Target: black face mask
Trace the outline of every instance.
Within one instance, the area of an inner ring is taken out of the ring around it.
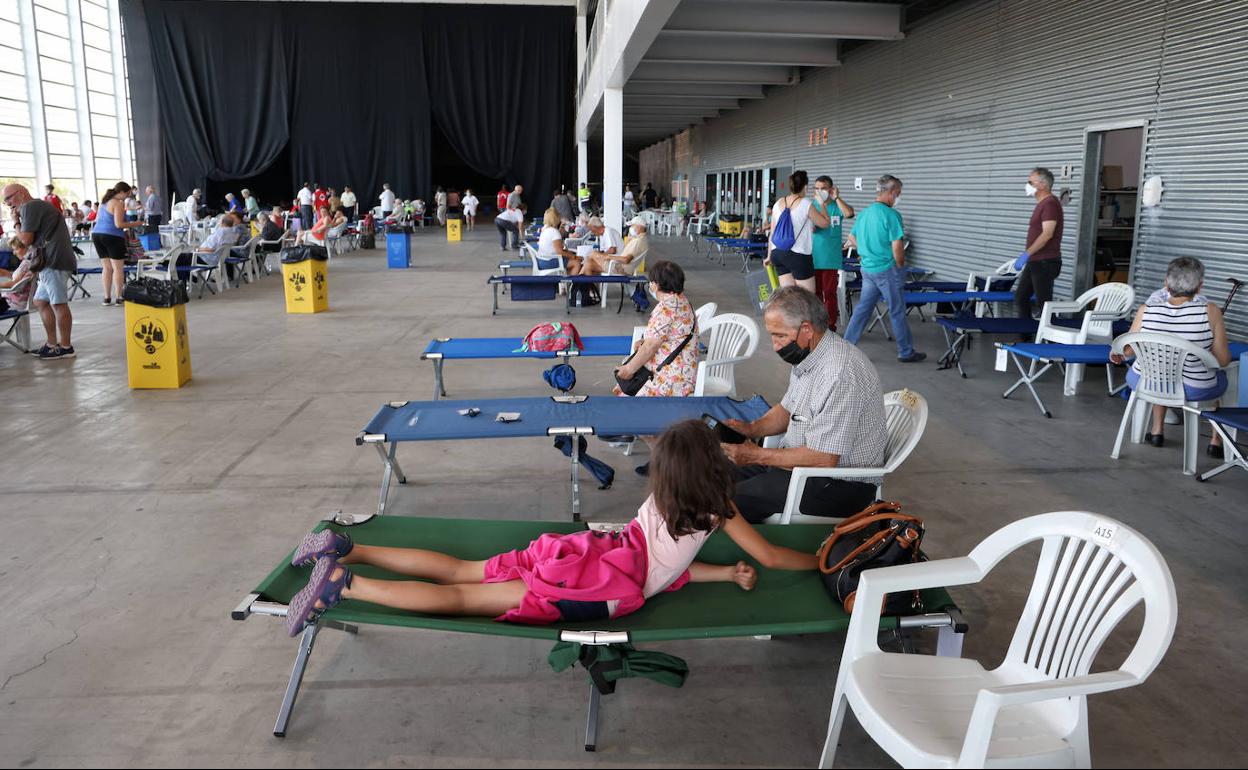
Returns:
[[[794,340],[786,345],[776,352],[785,362],[793,366],[799,365],[811,353],[811,349],[807,348],[803,348]]]

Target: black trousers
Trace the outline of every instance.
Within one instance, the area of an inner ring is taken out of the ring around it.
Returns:
[[[734,501],[746,520],[757,524],[770,516],[783,510],[791,477],[791,471],[760,465],[740,466],[736,470],[737,481]],[[799,507],[800,512],[807,515],[843,518],[859,512],[874,502],[877,488],[872,484],[837,479],[815,478],[807,481]]]
[[[501,245],[504,250],[509,247],[508,242],[510,233],[511,248],[519,249],[519,239],[520,235],[518,225],[514,222],[496,220],[495,223],[499,231]]]
[[[152,228],[149,232],[156,232],[158,227],[163,223],[163,215],[159,214],[149,214],[146,218],[146,223],[148,228]]]
[[[300,231],[310,230],[315,223],[315,214],[312,206],[308,205],[300,205],[300,212],[301,219],[300,224]]]
[[[1029,261],[1020,275],[1015,293],[1015,300],[1019,318],[1027,319],[1032,317],[1032,306],[1031,298],[1034,294],[1039,305],[1052,300],[1054,284],[1061,271],[1061,259],[1049,259],[1036,262]]]

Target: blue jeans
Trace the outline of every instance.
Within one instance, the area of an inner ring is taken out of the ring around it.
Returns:
[[[887,271],[878,273],[862,272],[862,290],[843,338],[856,345],[874,315],[874,309],[882,298],[886,302],[900,358],[906,358],[914,353],[911,333],[907,322],[903,291],[905,279],[903,269],[895,266]]]

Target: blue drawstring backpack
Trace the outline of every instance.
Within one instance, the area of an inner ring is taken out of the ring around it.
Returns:
[[[796,242],[796,236],[794,232],[790,208],[786,206],[778,218],[772,231],[771,242],[775,249],[786,251],[791,250]],[[797,203],[801,202],[800,198]]]
[[[566,393],[575,388],[576,382],[576,374],[574,368],[568,364],[564,363],[560,363],[544,371],[543,376],[546,382],[554,388],[562,392]]]

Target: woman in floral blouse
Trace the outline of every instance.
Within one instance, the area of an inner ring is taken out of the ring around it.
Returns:
[[[634,349],[633,358],[615,369],[619,378],[630,379],[643,365],[655,373],[638,393],[636,397],[680,397],[693,395],[696,383],[698,356],[696,318],[693,308],[684,294],[685,277],[682,269],[674,262],[660,261],[649,267],[649,291],[658,301],[651,313],[645,333]],[[683,343],[679,354],[664,366],[660,366]],[[648,463],[637,468],[637,472],[644,476],[648,471]],[[614,393],[624,395],[617,386]]]

